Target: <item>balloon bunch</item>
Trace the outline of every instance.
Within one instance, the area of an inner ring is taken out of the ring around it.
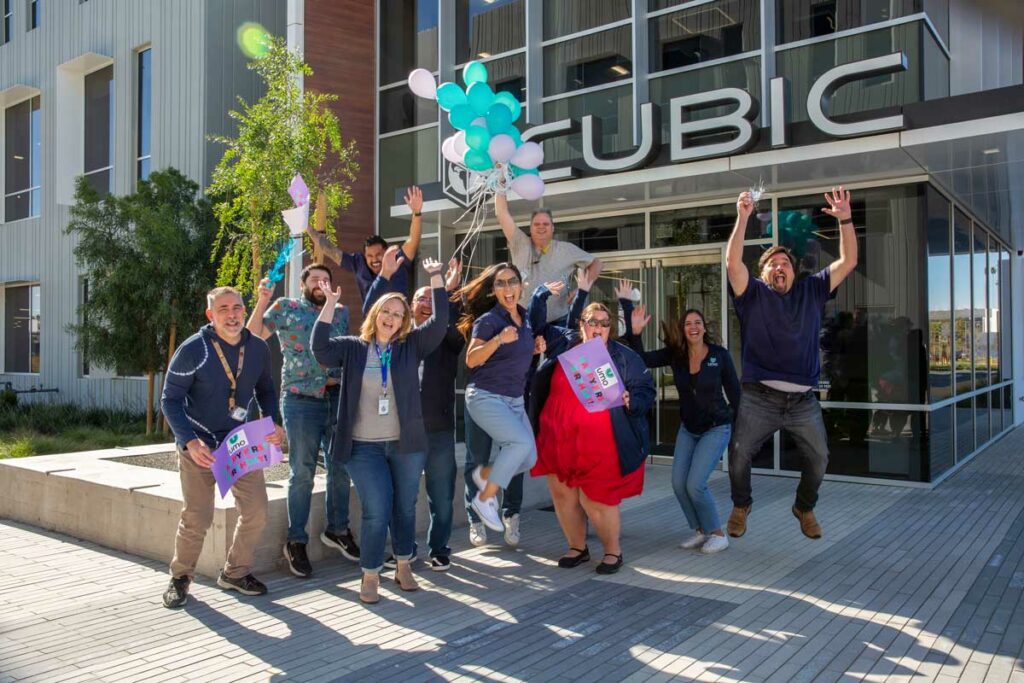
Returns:
[[[288,191],[293,200],[295,207],[280,212],[289,229],[290,236],[284,243],[279,251],[274,264],[267,276],[272,283],[278,283],[284,276],[284,270],[290,259],[293,245],[297,238],[301,238],[307,227],[309,215],[309,190],[301,176],[296,173],[289,186]]]
[[[441,151],[445,158],[482,176],[475,185],[479,189],[485,188],[493,192],[504,192],[509,187],[521,197],[531,201],[539,199],[544,193],[544,183],[537,168],[543,163],[543,148],[535,142],[524,142],[514,124],[522,112],[521,103],[509,92],[494,93],[487,82],[488,76],[486,65],[472,60],[463,70],[464,89],[452,81],[436,86],[433,75],[425,69],[416,69],[408,76],[408,85],[416,96],[437,101],[439,107],[448,113],[448,120],[457,131],[442,142]]]

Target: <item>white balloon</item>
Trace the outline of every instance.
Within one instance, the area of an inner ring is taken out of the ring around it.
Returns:
[[[459,131],[454,134],[453,149],[458,159],[457,163],[462,163],[462,159],[466,151],[469,149],[465,139],[465,131]]]
[[[544,156],[542,147],[536,142],[529,141],[521,144],[510,159],[511,164],[524,169],[532,169],[537,168],[543,162]]]
[[[488,153],[493,161],[499,163],[506,163],[512,157],[516,150],[516,145],[514,140],[508,134],[499,134],[492,137],[488,147]]]
[[[472,121],[471,125],[475,125],[487,128],[486,119],[482,117],[478,117]]]
[[[442,144],[441,149],[442,155],[448,160],[454,163],[462,163],[461,157],[455,153],[454,148],[455,136],[453,135],[445,139]]]
[[[529,201],[534,201],[538,199],[543,195],[545,188],[543,180],[538,175],[530,174],[524,174],[514,178],[511,184],[512,190],[521,197]]]
[[[416,95],[425,99],[436,100],[436,95],[437,85],[431,72],[425,69],[419,68],[412,71],[408,77],[408,85],[411,91]]]

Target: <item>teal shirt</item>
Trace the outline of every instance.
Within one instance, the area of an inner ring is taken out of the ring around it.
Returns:
[[[282,297],[276,300],[263,316],[263,324],[266,329],[277,334],[283,357],[281,389],[283,395],[289,394],[320,398],[324,396],[329,373],[314,358],[310,349],[310,338],[313,327],[320,312],[304,297],[295,299]],[[348,335],[349,318],[348,309],[340,305],[335,308],[330,337]],[[340,370],[332,369],[333,376],[340,380]]]

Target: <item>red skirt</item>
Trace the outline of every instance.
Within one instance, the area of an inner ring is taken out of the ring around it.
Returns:
[[[541,414],[539,434],[537,438],[538,459],[531,471],[532,476],[555,475],[565,486],[581,489],[589,499],[610,506],[619,505],[623,499],[642,494],[644,471],[643,466],[622,477],[609,411],[589,413],[576,396],[562,368],[558,366],[552,374],[550,393]]]

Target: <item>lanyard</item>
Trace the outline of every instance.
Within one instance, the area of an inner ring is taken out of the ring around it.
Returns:
[[[243,343],[239,350],[238,365],[237,372],[233,374],[228,363],[221,347],[217,340],[210,340],[221,362],[222,366],[230,384],[230,392],[228,401],[229,405],[229,410],[233,411],[236,406],[236,397],[237,379],[241,374],[243,368],[245,348]]]
[[[376,341],[374,341],[374,347],[381,365],[382,391],[383,396],[387,394],[387,378],[391,357],[391,343],[389,342],[382,353]]]

